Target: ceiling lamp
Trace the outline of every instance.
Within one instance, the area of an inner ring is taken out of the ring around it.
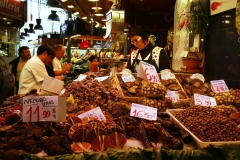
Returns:
[[[85,16],[83,16],[82,19],[87,19],[87,17]]]
[[[102,19],[102,21],[106,21],[106,19]]]
[[[98,5],[98,3],[96,3],[96,6],[94,15],[97,16],[104,16],[102,15],[104,14],[100,13]]]
[[[94,2],[100,1],[98,0],[89,0],[87,1]]]
[[[98,8],[99,11],[100,9],[101,11],[102,7],[92,7],[91,9],[96,10],[96,8]]]
[[[60,19],[58,15],[55,13],[58,11],[52,10],[51,9],[51,13],[48,17],[48,20],[51,21],[60,21]]]
[[[73,15],[75,15],[75,16],[79,14],[79,12],[74,12]]]
[[[67,5],[68,8],[74,8],[74,6],[72,5]]]

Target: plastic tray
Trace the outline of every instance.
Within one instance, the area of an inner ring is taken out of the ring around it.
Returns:
[[[227,141],[211,142],[204,142],[202,141],[197,137],[181,123],[178,120],[175,116],[175,115],[184,109],[167,109],[166,111],[175,122],[179,124],[182,128],[189,132],[193,139],[198,149],[199,148],[204,148],[210,145],[210,144],[214,146],[221,147],[225,147],[233,149],[240,149],[240,141]]]

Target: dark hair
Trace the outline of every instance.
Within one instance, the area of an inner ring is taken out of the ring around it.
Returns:
[[[89,58],[90,63],[91,62],[95,59],[96,59],[98,58],[94,55],[91,55]]]
[[[150,32],[146,27],[142,26],[136,26],[134,27],[129,31],[128,36],[131,37],[132,37],[136,35],[140,36],[142,38],[143,42],[148,41],[148,38],[150,34]]]
[[[44,45],[39,46],[37,50],[37,55],[41,55],[42,54],[46,51],[49,56],[52,56],[52,58],[55,58],[55,53],[53,48],[47,44],[42,44]]]
[[[22,54],[24,50],[29,49],[30,48],[26,46],[21,46],[18,50],[18,54],[20,58],[21,54],[21,52]]]

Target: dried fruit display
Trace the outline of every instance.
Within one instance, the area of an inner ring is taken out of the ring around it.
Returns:
[[[228,117],[223,114],[217,110],[213,108],[200,106],[196,106],[194,107],[190,107],[183,110],[175,115],[176,118],[188,129],[197,137],[204,142],[210,142],[229,141],[239,141],[240,139],[240,131],[237,124]]]
[[[226,116],[229,117],[230,115],[231,114],[239,111],[236,109],[237,108],[231,105],[218,105],[213,108],[216,109]]]
[[[150,106],[156,108],[158,108],[158,112],[164,112],[167,110],[165,109],[169,109],[173,108],[173,105],[171,100],[165,98],[161,99],[160,99],[144,98],[142,102],[143,105]]]
[[[190,76],[192,75],[184,74],[176,74],[174,75],[178,78],[177,79],[183,88],[185,92],[188,96],[190,98],[192,97],[194,93],[210,96],[212,96],[212,98],[215,94],[211,89],[211,87],[209,83],[205,81],[205,82],[200,81],[202,80],[196,79],[191,79]]]
[[[163,84],[159,83],[155,83],[149,82],[147,84],[143,86],[142,91],[142,92],[145,97],[152,98],[161,99],[165,98],[166,92],[167,94],[167,90],[166,88]]]
[[[62,96],[64,96],[69,97],[71,93],[73,97],[76,104],[77,104],[78,110],[83,110],[88,106],[97,106],[101,107],[102,110],[105,110],[109,102],[117,102],[122,101],[123,98],[117,89],[113,88],[108,85],[101,82],[99,82],[95,80],[84,80],[86,81],[78,82],[74,82],[70,83],[65,87],[66,91],[65,92]]]
[[[218,106],[219,105],[233,105],[234,101],[234,97],[231,93],[230,95],[230,92],[226,92],[222,93],[218,93],[214,96],[216,100]]]

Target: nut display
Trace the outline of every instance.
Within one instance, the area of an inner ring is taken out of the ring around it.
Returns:
[[[159,100],[160,99],[145,98],[144,97],[142,104],[148,106],[156,108],[158,108],[158,111],[163,112],[167,111],[165,110],[168,109],[173,108],[173,106],[171,100],[166,99],[166,98]]]
[[[215,95],[215,98],[218,105],[223,105],[221,104],[228,105],[232,105],[234,101],[234,97],[229,93],[231,92],[225,92],[223,93],[219,93]]]
[[[234,113],[238,111],[239,110],[235,109],[237,108],[231,105],[217,105],[219,106],[215,106],[214,109],[216,109],[221,112],[223,112],[221,113],[228,117],[231,113]]]
[[[215,109],[208,107],[197,106],[193,107],[190,107],[176,114],[175,117],[188,129],[196,136],[201,140],[204,142],[209,142],[228,141],[239,141],[240,139],[240,131],[236,123],[230,119],[230,118],[223,115],[222,113]]]
[[[166,87],[163,84],[159,83],[155,83],[149,82],[142,88],[143,94],[144,96],[150,98],[157,98],[161,99],[164,98],[167,92],[167,91]]]

